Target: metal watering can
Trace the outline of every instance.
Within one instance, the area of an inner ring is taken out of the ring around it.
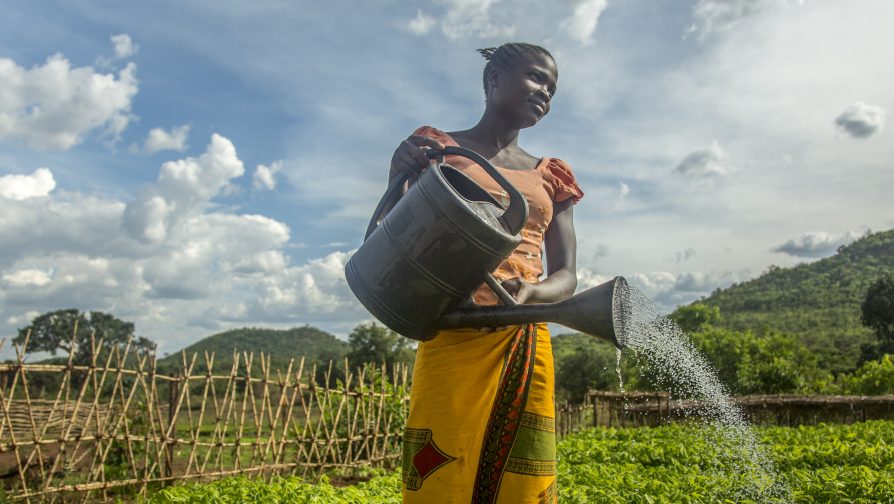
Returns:
[[[363,243],[347,263],[345,270],[346,279],[354,294],[367,310],[387,327],[404,336],[421,341],[432,339],[440,329],[467,327],[494,327],[539,322],[554,322],[609,341],[621,348],[627,343],[623,328],[623,316],[627,308],[627,283],[619,277],[560,302],[554,303],[519,305],[491,274],[519,244],[528,213],[526,198],[484,158],[471,150],[450,146],[426,153],[432,163],[404,195],[401,190],[408,177],[398,177],[389,186],[374,212]],[[509,195],[509,203],[505,208],[471,178],[443,161],[445,155],[460,155],[478,163]],[[480,307],[472,301],[471,295],[483,281],[494,291],[505,305]]]

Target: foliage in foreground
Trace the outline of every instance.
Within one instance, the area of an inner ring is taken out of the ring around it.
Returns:
[[[733,473],[716,455],[711,431],[697,426],[677,424],[659,428],[617,429],[590,429],[569,437],[559,444],[560,503],[662,503],[774,502],[760,496],[751,501],[741,497],[741,490],[750,483],[747,475]],[[756,430],[771,454],[782,481],[790,490],[790,501],[797,503],[861,503],[894,502],[894,421],[873,421],[859,424],[764,428]],[[401,501],[399,472],[390,472],[352,487],[334,487],[326,481],[315,486],[295,478],[277,479],[270,483],[242,478],[231,478],[208,484],[171,487],[153,495],[147,502],[154,504],[219,502],[224,504],[242,502],[271,503],[397,503]]]
[[[243,477],[232,477],[205,484],[188,485],[170,487],[151,496],[144,504],[193,504],[216,503],[221,504],[264,503],[275,504],[310,503],[343,504],[368,503],[399,504],[401,500],[399,472],[386,473],[354,486],[337,487],[330,484],[328,478],[324,477],[322,482],[318,484],[307,483],[296,477],[286,478],[274,477],[270,483],[266,483],[262,480]]]
[[[751,502],[741,496],[753,483],[747,474],[732,474],[728,465],[719,463],[711,435],[693,425],[674,425],[655,429],[592,429],[570,437],[560,444],[559,478],[563,503],[636,503],[671,502],[684,503]],[[861,424],[763,428],[756,431],[770,451],[781,481],[790,488],[790,501],[798,503],[894,502],[894,421],[874,421]],[[756,495],[753,502],[786,502]]]

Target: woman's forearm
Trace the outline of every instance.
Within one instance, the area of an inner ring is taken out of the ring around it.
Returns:
[[[531,285],[532,292],[526,303],[547,303],[560,301],[568,298],[572,296],[577,286],[577,278],[575,272],[567,268],[563,268],[555,272],[539,283]]]

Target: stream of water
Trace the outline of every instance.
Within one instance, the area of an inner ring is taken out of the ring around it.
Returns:
[[[697,401],[699,409],[690,413],[692,420],[702,424],[701,430],[716,452],[711,458],[717,461],[716,470],[728,472],[728,477],[739,478],[741,483],[736,500],[747,499],[763,502],[769,500],[784,502],[790,500],[788,487],[778,474],[765,446],[761,444],[740,408],[734,404],[710,364],[693,346],[683,331],[650,302],[644,294],[635,288],[623,284],[618,286],[614,308],[615,329],[620,341],[625,341],[628,349],[632,350],[637,362],[645,365],[654,384],[670,392],[672,399]]]

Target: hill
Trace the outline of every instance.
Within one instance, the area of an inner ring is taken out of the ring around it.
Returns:
[[[198,354],[195,370],[204,369],[204,352],[215,353],[214,370],[228,372],[232,365],[234,350],[240,352],[254,352],[256,356],[260,351],[270,355],[272,369],[286,370],[290,360],[294,358],[297,364],[301,357],[305,356],[306,364],[327,364],[330,359],[335,360],[337,365],[349,351],[348,344],[329,333],[309,326],[284,330],[253,328],[245,328],[227,331],[207,337],[183,349],[190,359],[193,352]],[[182,366],[181,350],[158,360],[158,369],[163,370],[176,370]],[[259,367],[258,363],[252,367]]]
[[[875,341],[873,333],[861,324],[861,306],[868,288],[882,273],[894,270],[894,229],[866,235],[849,245],[840,248],[834,256],[789,268],[772,267],[758,278],[717,291],[697,302],[720,308],[721,320],[715,325],[741,331],[751,330],[758,334],[780,332],[795,335],[811,350],[816,353],[821,367],[834,372],[846,371],[854,368],[859,358],[861,345]]]

